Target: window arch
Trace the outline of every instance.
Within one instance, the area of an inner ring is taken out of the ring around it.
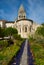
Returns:
[[[20,29],[20,34],[21,32],[21,27]]]
[[[27,32],[27,27],[25,27],[25,32]]]
[[[30,33],[31,31],[32,26],[30,24]]]

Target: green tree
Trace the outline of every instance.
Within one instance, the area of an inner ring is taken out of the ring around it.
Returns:
[[[18,34],[18,33],[17,29],[10,27],[9,27],[5,29],[5,36],[10,36],[10,39],[13,34]]]
[[[0,38],[2,34],[2,30],[0,26]]]
[[[44,26],[44,23],[40,24],[43,26]]]
[[[40,35],[44,36],[44,26],[40,26],[42,27],[38,27],[35,33],[39,35]]]
[[[0,37],[2,37],[3,39],[4,35],[4,29],[0,27]]]

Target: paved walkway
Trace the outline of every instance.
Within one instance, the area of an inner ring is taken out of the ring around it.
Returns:
[[[21,58],[20,65],[27,65],[27,39],[25,42],[25,45],[23,53]]]
[[[16,58],[14,56],[11,61],[8,65],[34,65],[33,62],[34,62],[33,58],[32,53],[30,50],[30,46],[28,40],[24,41],[22,45],[20,50],[17,55]]]

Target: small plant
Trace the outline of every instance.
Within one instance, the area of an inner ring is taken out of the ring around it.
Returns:
[[[11,44],[15,44],[14,43],[12,39],[9,39],[8,42],[8,46],[13,45]]]

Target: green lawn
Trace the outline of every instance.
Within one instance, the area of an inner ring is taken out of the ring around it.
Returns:
[[[0,51],[0,65],[8,65],[9,61],[11,60],[14,55],[15,57],[17,53],[20,48],[21,44],[23,41],[24,40],[20,41],[22,40],[16,40],[15,43],[9,46],[4,48],[4,49]]]
[[[36,40],[31,41],[30,39],[30,46],[35,60],[35,63],[33,64],[38,65],[44,65],[44,50],[43,43],[37,43]]]

